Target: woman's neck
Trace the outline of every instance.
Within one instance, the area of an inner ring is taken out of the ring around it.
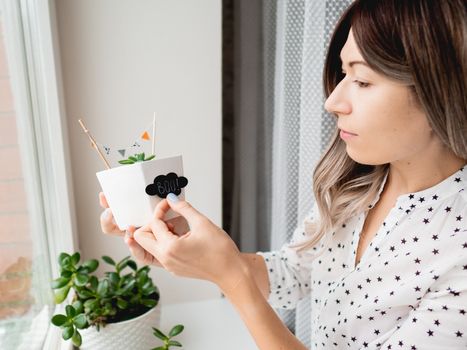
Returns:
[[[398,196],[404,194],[417,192],[431,187],[439,183],[453,174],[466,164],[466,160],[458,157],[450,150],[447,152],[441,152],[431,157],[419,157],[413,160],[397,161],[390,164],[388,177],[385,190],[397,197]]]

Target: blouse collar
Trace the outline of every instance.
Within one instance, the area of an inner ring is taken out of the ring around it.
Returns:
[[[433,186],[423,190],[405,194],[399,196],[396,201],[396,206],[408,213],[418,207],[423,207],[431,205],[435,205],[442,200],[465,190],[467,186],[467,167],[464,165],[452,175]],[[378,201],[387,179],[389,173],[389,169],[385,175],[375,200],[370,204],[369,208],[372,208]]]

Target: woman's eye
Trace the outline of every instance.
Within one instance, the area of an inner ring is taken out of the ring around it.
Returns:
[[[363,82],[356,80],[354,80],[354,84],[355,83],[361,88],[365,88],[369,86],[371,84]]]

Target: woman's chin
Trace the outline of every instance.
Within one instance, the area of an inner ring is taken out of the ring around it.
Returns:
[[[388,163],[389,162],[381,157],[375,156],[374,154],[370,154],[363,152],[357,152],[347,146],[346,150],[349,157],[357,163],[364,165],[369,165],[374,166],[379,165],[383,165]]]

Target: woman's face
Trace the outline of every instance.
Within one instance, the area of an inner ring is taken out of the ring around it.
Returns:
[[[326,101],[325,105],[326,111],[336,114],[338,127],[341,131],[341,136],[345,142],[348,155],[358,163],[372,165],[391,163],[398,161],[409,161],[419,156],[434,140],[434,136],[423,111],[417,105],[408,87],[393,81],[372,70],[363,60],[355,41],[351,30],[341,53],[342,67],[345,77],[337,86]]]

